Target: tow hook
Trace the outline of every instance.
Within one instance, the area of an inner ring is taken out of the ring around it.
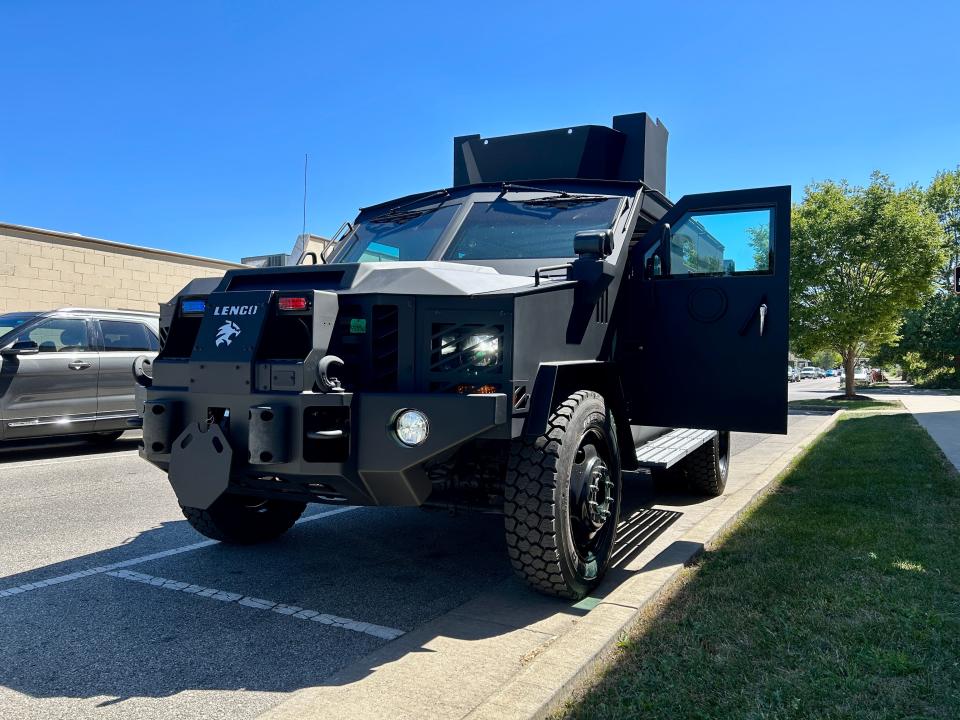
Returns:
[[[338,365],[341,369],[344,365],[343,360],[334,355],[326,355],[318,361],[318,383],[322,392],[327,393],[341,393],[345,392],[338,378],[331,375],[331,370],[334,370]]]

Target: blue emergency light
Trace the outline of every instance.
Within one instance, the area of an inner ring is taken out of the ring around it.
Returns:
[[[181,309],[183,314],[203,314],[205,311],[206,304],[204,300],[200,299],[194,299],[190,300],[182,300]]]

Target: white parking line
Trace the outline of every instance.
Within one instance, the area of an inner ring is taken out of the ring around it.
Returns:
[[[198,597],[207,597],[227,603],[234,603],[258,610],[273,612],[340,628],[346,630],[363,633],[389,641],[406,634],[402,630],[337,616],[259,598],[255,598],[237,593],[164,578],[127,570],[107,572],[107,575],[160,588],[194,595]]]
[[[94,575],[101,574],[171,556],[194,551],[217,544],[216,540],[207,540],[196,543],[114,563],[68,574],[0,590],[0,598],[16,595],[40,589],[49,586],[77,580]],[[334,515],[359,509],[357,506],[345,506],[299,519],[295,524],[301,524],[317,520]]]

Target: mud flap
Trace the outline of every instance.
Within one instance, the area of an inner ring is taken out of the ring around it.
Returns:
[[[206,510],[228,487],[232,460],[232,449],[218,424],[209,426],[205,423],[195,423],[190,425],[177,437],[172,446],[168,477],[181,505]]]

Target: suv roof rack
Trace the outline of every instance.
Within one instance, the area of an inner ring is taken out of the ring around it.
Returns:
[[[143,311],[128,309],[94,308],[74,307],[65,307],[52,310],[44,311],[48,313],[55,312],[94,313],[99,314],[110,314],[153,317],[159,313],[152,313],[148,311]]]

